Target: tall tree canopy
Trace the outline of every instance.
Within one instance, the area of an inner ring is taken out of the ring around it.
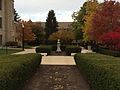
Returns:
[[[54,40],[52,41],[56,40],[55,41],[59,39],[65,42],[67,42],[71,41],[75,39],[75,35],[73,31],[67,30],[61,30],[57,32],[56,32],[51,35],[50,34],[49,40]]]
[[[45,36],[44,38],[45,34],[44,29],[41,24],[42,23],[37,23],[39,22],[35,23],[32,27],[32,31],[35,35],[35,42],[36,40],[37,44],[44,43],[44,40]]]
[[[84,35],[84,41],[90,41],[91,39],[91,35],[90,37],[89,33],[91,30],[93,26],[92,21],[93,17],[94,19],[94,14],[95,14],[97,9],[99,9],[99,5],[97,1],[98,0],[89,0],[86,4],[86,15],[84,16],[85,22],[83,29]]]
[[[72,17],[74,20],[74,22],[72,24],[72,29],[75,33],[75,36],[77,40],[79,39],[83,39],[83,31],[82,30],[84,26],[85,22],[84,16],[86,15],[86,6],[87,2],[85,2],[78,12],[74,12]]]
[[[109,0],[111,1],[105,1],[105,2],[101,4],[101,8],[97,10],[97,11],[94,16],[92,23],[92,27],[93,26],[90,32],[90,34],[92,37],[92,39],[98,41],[102,35],[103,35],[109,32],[118,30],[118,29],[120,25],[120,3],[115,1]]]
[[[49,36],[53,33],[59,30],[58,29],[57,26],[58,28],[58,21],[57,23],[55,15],[54,10],[50,10],[48,14],[48,16],[46,20],[45,27],[45,29],[46,37],[45,37],[48,42],[48,40]]]
[[[33,22],[30,20],[28,21],[23,21],[24,27],[24,41],[28,41],[26,42],[30,41],[33,41],[35,38],[35,36],[33,32],[32,31]],[[21,24],[17,31],[17,33],[19,33],[18,37],[16,37],[20,40],[22,40],[23,32],[23,28],[22,30]]]

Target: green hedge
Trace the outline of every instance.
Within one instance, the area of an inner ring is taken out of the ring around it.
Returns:
[[[98,53],[99,53],[112,56],[119,57],[120,57],[120,51],[115,51],[106,49],[99,47],[98,48],[97,47],[95,51]]]
[[[116,57],[108,56],[100,54],[76,54],[74,58],[75,58],[76,63],[79,69],[81,69],[86,76],[88,80],[88,81],[90,84],[92,90],[120,90],[120,58]]]
[[[70,56],[72,52],[73,53],[80,53],[81,51],[81,47],[72,45],[68,46],[70,45],[66,46],[65,52],[66,50],[66,55]]]
[[[37,54],[27,54],[23,55],[15,55],[1,56],[0,59],[0,90],[20,90],[23,85],[24,85],[25,81],[29,78],[39,65],[41,61],[41,55]]]
[[[52,46],[47,45],[43,45],[36,48],[36,53],[47,53],[47,55],[51,55],[50,54],[52,50]]]

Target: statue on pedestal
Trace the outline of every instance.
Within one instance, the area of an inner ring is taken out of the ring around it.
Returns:
[[[58,39],[57,44],[57,48],[56,52],[61,52],[60,46],[61,44],[60,43],[60,39]]]

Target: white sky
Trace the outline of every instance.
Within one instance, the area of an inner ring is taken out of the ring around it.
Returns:
[[[86,0],[15,0],[15,8],[21,17],[22,19],[27,20],[31,19],[33,21],[46,21],[47,15],[49,11],[49,10],[53,9],[54,10],[56,15],[57,21],[68,22],[66,21],[70,22],[73,21],[71,15],[72,17],[72,15],[74,11],[78,11],[83,4]],[[104,0],[100,0],[98,1],[102,1]],[[120,1],[120,0],[117,0],[119,1]]]

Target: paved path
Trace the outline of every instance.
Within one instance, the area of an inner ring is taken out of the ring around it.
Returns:
[[[90,90],[89,86],[85,79],[84,79],[82,75],[76,66],[74,59],[74,57],[72,56],[44,56],[43,55],[41,64],[36,72],[32,77],[30,80],[28,80],[25,86],[22,90]],[[35,53],[35,49],[25,49],[25,51],[20,52],[14,54],[22,54],[31,53]],[[82,49],[81,53],[92,53],[92,51],[88,50]]]
[[[29,80],[28,81],[26,85],[22,90],[90,90],[89,86],[88,85],[84,79],[83,78],[81,74],[76,67],[77,66],[72,65],[74,66],[67,66],[61,65],[63,66],[58,66],[41,65],[38,69],[37,71],[31,79]]]
[[[44,56],[43,55],[41,64],[44,65],[76,65],[74,59],[74,57],[70,56]]]
[[[36,49],[24,49],[26,50],[19,52],[13,54],[21,54],[32,53],[36,53],[35,50]]]

